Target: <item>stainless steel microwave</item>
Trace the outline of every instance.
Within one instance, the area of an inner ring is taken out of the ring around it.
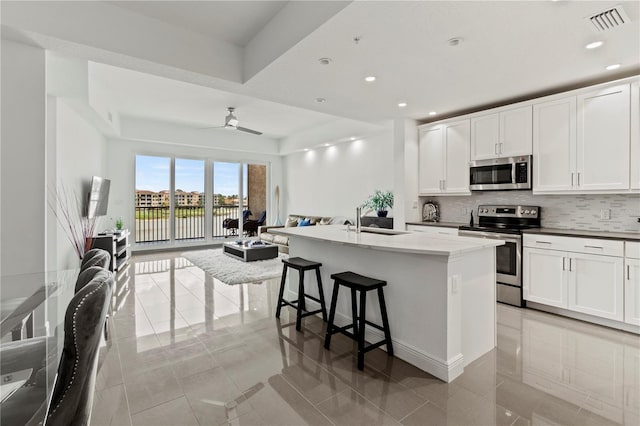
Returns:
[[[522,156],[484,160],[472,161],[470,164],[470,188],[472,191],[493,190],[514,190],[531,189],[532,165],[532,156]]]

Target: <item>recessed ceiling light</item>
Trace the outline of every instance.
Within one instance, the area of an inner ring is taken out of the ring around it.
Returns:
[[[453,47],[457,46],[463,42],[463,38],[461,37],[455,37],[448,40],[448,42],[449,46]]]
[[[321,57],[323,58],[319,58],[318,60],[321,65],[327,65],[331,63],[331,58],[325,57]]]
[[[309,148],[304,148],[305,153],[306,152],[309,151]]]
[[[594,49],[599,47],[603,45],[603,42],[601,41],[595,41],[590,43],[585,46],[586,49]]]
[[[329,143],[325,143],[324,146],[327,147],[331,145]]]
[[[614,64],[610,65],[604,68],[607,70],[614,70],[620,68],[621,65],[619,64]]]
[[[365,76],[365,81],[368,82],[373,82],[377,79],[376,78],[375,76],[367,76],[366,78]]]
[[[319,97],[314,100],[318,103],[323,103],[327,100],[326,99],[322,97]]]
[[[435,111],[432,111],[428,113],[430,115],[428,116],[433,116],[437,114]]]
[[[399,106],[397,107],[403,108],[407,106],[407,103],[405,102],[401,102],[397,104]]]
[[[353,136],[349,138],[351,141],[355,141],[357,138]]]

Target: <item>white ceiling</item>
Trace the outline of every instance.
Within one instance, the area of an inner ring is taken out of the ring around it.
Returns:
[[[427,118],[430,111],[446,113],[606,75],[605,65],[621,63],[621,70],[639,69],[640,61],[639,2],[589,1],[418,1],[358,1],[351,4],[275,61],[246,84],[264,97],[279,97],[283,102],[358,119],[373,121],[401,115],[417,119]],[[632,20],[631,24],[597,35],[583,19],[587,16],[621,3]],[[599,49],[587,50],[583,46],[594,40],[602,40],[606,43]],[[462,37],[465,41],[456,47],[450,47],[447,41],[453,37]],[[321,66],[317,61],[321,56],[334,59],[329,66]],[[313,100],[320,95],[328,100],[319,109]],[[372,74],[378,78],[374,83],[366,83],[363,78]],[[403,100],[410,105],[401,111],[396,105]],[[363,37],[358,44],[353,42],[354,35]]]
[[[196,128],[224,126],[227,107],[236,107],[234,114],[238,119],[240,126],[249,128],[263,132],[266,136],[279,139],[306,129],[332,122],[336,117],[325,114],[242,95],[227,92],[193,84],[98,63],[91,63],[91,74],[101,86],[108,88],[110,106],[124,116],[173,122]]]
[[[171,24],[183,27],[210,37],[224,40],[243,47],[284,7],[287,1],[239,1],[115,1],[110,3],[126,9]]]
[[[215,39],[236,44],[245,63],[253,55],[265,53],[258,72],[243,83],[210,70],[196,74],[185,65],[183,74],[175,73],[175,63],[146,63],[138,68],[160,75],[170,75],[183,81],[142,74],[105,65],[101,67],[100,78],[110,86],[120,114],[184,123],[203,127],[223,124],[227,105],[236,107],[241,126],[257,129],[272,137],[285,138],[297,134],[307,134],[312,127],[325,127],[333,120],[357,120],[367,124],[384,122],[397,117],[427,120],[429,111],[438,111],[438,116],[590,80],[640,73],[640,1],[385,1],[354,1],[327,13],[318,22],[322,2],[242,1],[161,1],[105,2],[122,13],[131,13],[134,18],[143,15],[203,37],[214,45]],[[585,17],[621,3],[632,21],[626,25],[598,35],[585,21]],[[66,36],[77,53],[79,45],[92,41],[64,28],[56,31],[50,21],[28,29],[29,38],[42,29],[41,45],[59,47]],[[116,63],[135,49],[121,49],[110,39],[95,45],[106,62]],[[18,23],[26,28],[29,15],[33,17],[34,3],[24,1],[24,20]],[[595,39],[605,41],[601,48],[587,51],[584,46]],[[72,10],[80,16],[92,7],[91,1]],[[463,37],[463,43],[451,48],[447,42],[451,37]],[[603,69],[611,63],[621,63],[621,68],[614,72]],[[332,58],[330,65],[319,65],[320,57]],[[375,83],[364,83],[366,75],[376,75]],[[401,100],[409,104],[403,110],[396,106]],[[327,98],[325,103],[315,102],[318,97]],[[189,58],[176,50],[178,58]],[[206,84],[208,88],[183,82]],[[3,11],[3,31],[7,14]],[[280,48],[267,52],[270,45]],[[362,37],[356,45],[354,36]]]

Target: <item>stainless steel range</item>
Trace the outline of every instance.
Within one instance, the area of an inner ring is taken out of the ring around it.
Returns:
[[[458,235],[485,238],[501,239],[505,241],[505,245],[496,248],[497,277],[497,301],[520,307],[526,306],[522,296],[522,229],[540,227],[540,207],[536,206],[501,205],[483,205],[478,207],[477,214],[478,222],[477,226],[460,226]]]

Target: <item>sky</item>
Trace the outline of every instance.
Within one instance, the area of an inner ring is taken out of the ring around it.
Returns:
[[[136,189],[157,192],[170,189],[170,158],[166,157],[145,156],[137,155],[136,160]],[[205,160],[175,159],[175,188],[188,192],[195,191],[204,193]],[[238,163],[214,162],[214,193],[219,193],[225,195],[238,195]],[[246,194],[247,168],[245,163],[243,169],[245,194]]]

